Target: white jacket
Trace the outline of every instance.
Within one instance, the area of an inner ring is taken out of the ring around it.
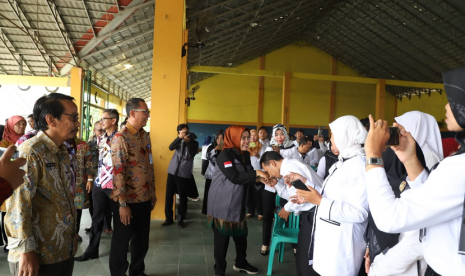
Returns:
[[[363,258],[365,252],[366,246],[363,236],[367,226],[368,210],[368,205],[364,175],[365,173],[365,156],[355,156],[344,162],[338,162],[331,167],[330,174],[323,184],[322,193],[323,197],[320,204],[317,208],[314,221],[316,225],[314,232],[313,269],[321,275],[328,276],[353,276],[358,274]]]

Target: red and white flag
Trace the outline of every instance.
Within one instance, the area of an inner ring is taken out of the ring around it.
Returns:
[[[226,161],[228,162],[224,162],[224,167],[227,168],[232,167],[232,162],[230,161]]]

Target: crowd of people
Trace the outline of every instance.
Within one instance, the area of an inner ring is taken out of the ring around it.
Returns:
[[[276,124],[270,136],[264,126],[256,130],[240,126],[232,126],[205,140],[202,149],[186,123],[177,126],[177,136],[168,148],[174,152],[167,171],[164,227],[176,223],[179,228],[185,227],[188,197],[197,198],[193,175],[194,157],[202,151],[202,174],[206,178],[202,210],[213,232],[214,244],[215,275],[225,275],[229,241],[232,236],[236,250],[234,270],[257,275],[258,269],[247,261],[248,235],[247,220],[256,215],[262,223],[262,246],[253,251],[265,256],[269,254],[275,214],[286,221],[292,216],[300,216],[298,239],[293,245],[297,275],[427,275],[465,275],[465,231],[464,208],[465,186],[465,94],[465,66],[442,74],[449,103],[445,106],[447,129],[456,134],[454,151],[444,145],[434,116],[414,110],[395,118],[397,132],[392,132],[385,120],[369,117],[360,119],[350,115],[340,117],[328,125],[332,135],[327,140],[323,135],[307,136],[301,128],[293,135],[289,135],[285,126]],[[93,136],[86,142],[78,138],[79,114],[73,98],[58,92],[37,99],[30,117],[12,116],[5,122],[0,147],[5,149],[0,160],[0,198],[2,205],[2,241],[13,275],[72,275],[75,261],[81,262],[98,258],[101,233],[112,234],[109,264],[111,275],[146,275],[144,260],[149,247],[150,215],[156,203],[152,146],[149,135],[143,128],[151,114],[143,98],[131,98],[126,105],[127,118],[120,126],[118,110],[105,108],[99,121],[94,124]],[[89,209],[92,219],[88,246],[82,255],[76,257],[82,209]],[[179,194],[178,208],[173,209],[175,194]],[[398,139],[394,144],[387,144],[393,137]],[[126,261],[128,249],[131,254],[130,262]],[[25,133],[27,123],[32,130]]]

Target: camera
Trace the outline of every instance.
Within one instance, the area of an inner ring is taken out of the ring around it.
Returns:
[[[188,131],[187,130],[185,137],[186,137],[192,140],[194,140],[198,137],[195,135],[195,133]]]

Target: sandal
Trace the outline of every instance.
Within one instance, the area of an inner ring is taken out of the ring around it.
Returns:
[[[269,252],[268,248],[269,250],[268,246],[265,246],[263,245],[260,251],[260,254],[264,256],[268,255],[268,250]]]

